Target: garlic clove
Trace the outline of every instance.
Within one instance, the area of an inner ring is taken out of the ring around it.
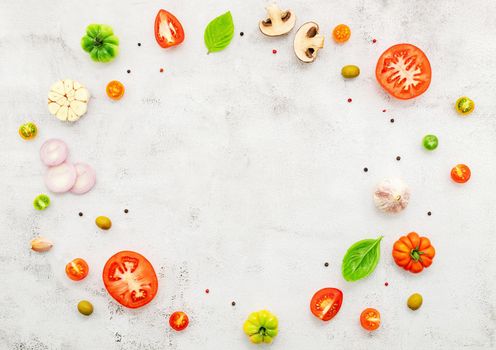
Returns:
[[[37,252],[45,252],[49,250],[53,247],[53,243],[49,240],[43,237],[39,236],[31,240],[31,249]]]
[[[405,209],[409,202],[410,196],[410,192],[408,187],[402,180],[397,178],[391,179],[386,179],[381,182],[376,188],[374,192],[374,202],[377,208],[383,212],[392,213],[397,213]]]

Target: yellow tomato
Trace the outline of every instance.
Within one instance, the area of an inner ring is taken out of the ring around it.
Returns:
[[[461,97],[456,101],[455,108],[459,114],[466,115],[472,113],[475,108],[475,106],[474,101],[469,98],[465,96]]]
[[[124,94],[125,90],[125,89],[124,85],[120,82],[116,80],[113,80],[107,84],[106,91],[107,94],[109,98],[113,100],[117,100],[121,99]]]
[[[343,43],[349,40],[351,33],[350,27],[344,24],[339,24],[339,25],[335,27],[332,34],[334,39],[337,43]]]
[[[18,131],[20,136],[25,140],[31,140],[35,138],[37,134],[38,130],[36,124],[32,123],[33,122],[30,122],[23,124],[20,126]]]

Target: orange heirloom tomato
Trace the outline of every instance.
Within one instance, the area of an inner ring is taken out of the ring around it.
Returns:
[[[334,40],[338,43],[343,43],[349,40],[350,36],[351,36],[351,32],[350,28],[346,25],[344,24],[340,24],[334,28],[332,33]]]
[[[467,165],[463,164],[459,164],[452,168],[451,172],[451,176],[452,180],[458,183],[465,183],[470,179],[471,175],[471,171],[469,167]]]
[[[185,329],[188,325],[189,323],[189,319],[186,313],[185,313],[181,311],[176,311],[170,316],[169,320],[169,324],[173,329],[177,331],[181,331]]]
[[[380,324],[380,315],[379,311],[373,308],[367,308],[361,313],[360,318],[360,322],[363,328],[369,331],[373,331],[379,328]]]
[[[106,91],[107,94],[109,98],[113,100],[117,100],[121,99],[124,94],[125,90],[125,89],[124,85],[120,82],[116,80],[113,80],[107,84]]]
[[[89,267],[85,260],[84,260],[80,258],[76,258],[67,264],[65,270],[67,275],[71,280],[78,281],[83,279],[87,276],[89,271]]]
[[[410,232],[407,236],[403,236],[395,242],[392,253],[394,260],[398,266],[400,266],[406,270],[414,273],[418,273],[430,266],[435,255],[435,250],[430,241],[427,237],[421,237],[415,232]]]

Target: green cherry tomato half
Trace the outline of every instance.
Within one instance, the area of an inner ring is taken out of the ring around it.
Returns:
[[[263,343],[271,343],[278,333],[278,320],[276,316],[270,312],[266,310],[262,310],[260,311],[251,313],[248,318],[245,322],[243,328],[244,332],[249,338],[251,342],[256,344]]]
[[[456,101],[455,108],[459,114],[463,115],[467,115],[471,113],[472,113],[475,108],[475,106],[474,101],[469,98],[465,96],[461,97]]]
[[[18,132],[21,137],[25,140],[30,140],[34,139],[37,135],[38,130],[36,124],[35,124],[31,122],[27,122],[29,123],[22,124],[19,128]]]
[[[118,55],[119,49],[119,41],[118,37],[114,35],[113,30],[110,26],[103,24],[91,24],[87,26],[86,35],[81,38],[81,46],[84,51],[88,52],[92,60],[98,62],[108,62],[114,59]]]
[[[34,208],[37,210],[45,210],[50,204],[50,198],[45,194],[40,194],[34,199],[33,204]]]
[[[438,140],[437,136],[433,135],[425,135],[422,142],[423,142],[423,144],[424,148],[430,151],[435,150],[438,146]]]

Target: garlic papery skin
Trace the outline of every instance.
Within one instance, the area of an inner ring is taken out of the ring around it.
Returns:
[[[49,240],[43,237],[39,236],[31,240],[31,249],[37,252],[45,252],[49,250],[53,247],[53,243]]]
[[[410,196],[410,192],[408,186],[400,179],[396,178],[392,178],[383,180],[380,184],[378,184],[374,192],[374,202],[377,208],[384,212],[389,213],[397,213],[405,209],[409,202]]]

